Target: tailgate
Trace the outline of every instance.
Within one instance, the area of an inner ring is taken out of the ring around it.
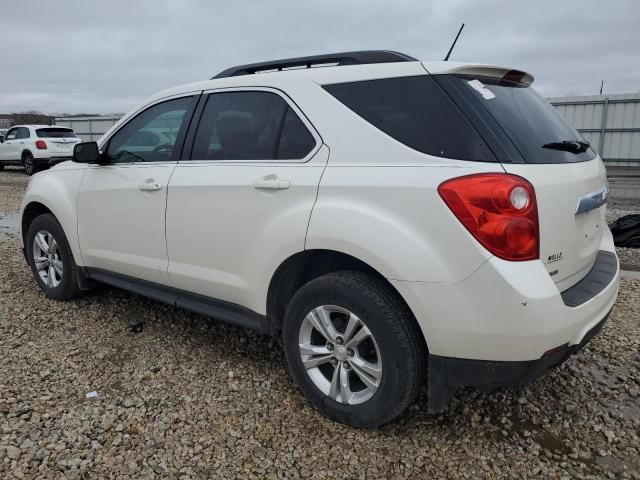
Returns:
[[[540,234],[540,258],[560,290],[565,290],[579,281],[588,273],[596,259],[604,230],[608,228],[605,219],[605,205],[596,206],[600,202],[588,200],[595,196],[606,188],[606,172],[601,159],[597,157],[591,161],[575,163],[555,164],[502,164],[506,171],[520,176],[526,179],[534,186],[538,207]]]

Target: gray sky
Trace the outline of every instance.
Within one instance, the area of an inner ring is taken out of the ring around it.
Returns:
[[[425,60],[442,60],[461,22],[467,24],[451,59],[496,64],[526,70],[536,77],[535,87],[544,95],[598,94],[601,79],[605,79],[605,93],[640,92],[640,0],[565,1],[561,0],[509,1],[492,0],[476,1],[451,0],[381,1],[322,0],[313,3],[300,1],[181,1],[159,0],[57,1],[0,0],[0,43],[3,52],[0,63],[0,112],[38,110],[48,113],[71,112],[125,112],[144,98],[164,88],[208,78],[228,66],[264,60],[359,49],[394,49]]]

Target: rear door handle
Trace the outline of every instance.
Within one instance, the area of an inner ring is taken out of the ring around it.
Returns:
[[[254,189],[265,190],[279,190],[288,189],[291,184],[289,180],[283,180],[273,174],[268,176],[262,177],[254,181],[253,186]]]
[[[161,190],[162,186],[162,184],[153,182],[154,181],[149,181],[138,184],[138,189],[141,191],[156,191]]]

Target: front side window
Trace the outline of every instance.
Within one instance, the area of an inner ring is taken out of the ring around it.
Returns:
[[[173,155],[173,151],[179,134],[184,125],[185,117],[191,106],[194,97],[183,97],[154,105],[138,115],[131,120],[111,137],[106,153],[111,163],[152,162],[170,161]]]
[[[12,140],[16,139],[17,134],[19,129],[18,128],[14,128],[14,129],[9,130],[6,135],[5,140]]]
[[[315,140],[298,116],[280,96],[269,92],[248,91],[246,92],[229,92],[210,94],[197,129],[191,159],[196,160],[252,160],[303,159],[315,146]]]

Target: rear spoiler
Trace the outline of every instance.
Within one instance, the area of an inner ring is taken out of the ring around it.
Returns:
[[[507,80],[529,85],[533,84],[534,78],[531,74],[523,71],[496,66],[476,64],[470,64],[454,62],[423,62],[424,68],[431,74],[457,74],[475,76],[483,76]]]

